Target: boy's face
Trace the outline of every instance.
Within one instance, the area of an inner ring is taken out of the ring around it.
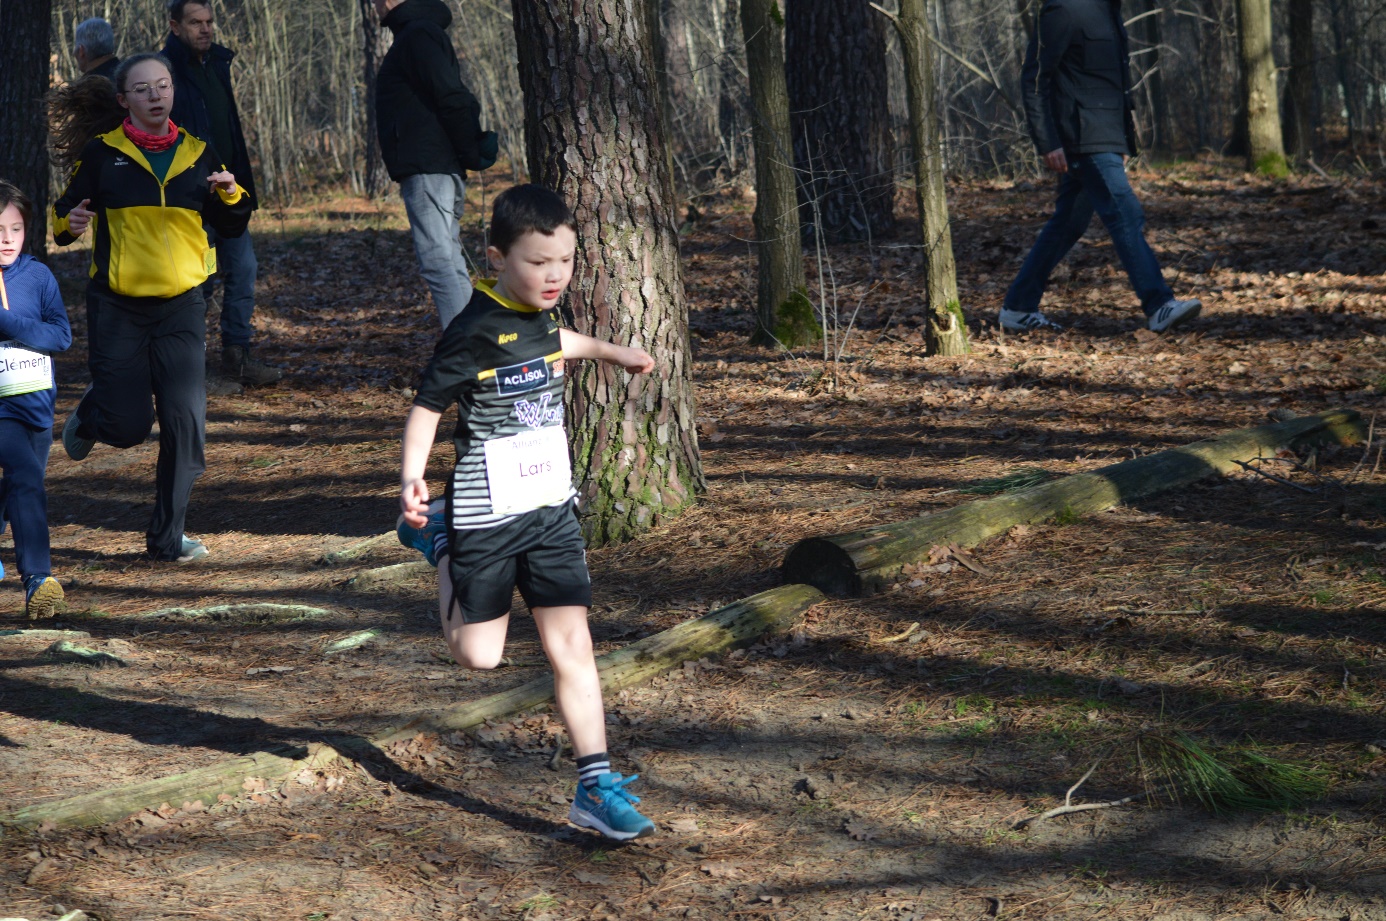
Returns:
[[[11,266],[23,251],[25,239],[25,224],[19,208],[13,202],[0,212],[0,266]]]
[[[493,246],[488,248],[488,256],[492,265],[497,271],[497,293],[511,300],[540,309],[549,309],[557,304],[573,275],[576,235],[569,227],[561,226],[551,235],[531,231],[518,238],[505,254]]]

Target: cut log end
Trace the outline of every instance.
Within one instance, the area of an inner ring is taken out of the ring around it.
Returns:
[[[787,584],[801,583],[813,586],[828,596],[847,597],[857,597],[862,594],[863,586],[855,561],[847,550],[830,540],[822,538],[807,538],[796,543],[787,554],[782,569],[783,581]]]

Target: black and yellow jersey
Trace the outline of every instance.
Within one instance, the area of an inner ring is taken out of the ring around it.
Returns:
[[[440,413],[456,402],[459,422],[453,438],[457,459],[451,483],[449,509],[454,529],[490,528],[519,515],[512,509],[501,508],[490,492],[496,476],[494,449],[491,476],[488,481],[487,443],[495,444],[540,433],[560,439],[564,423],[564,367],[558,314],[554,309],[540,310],[502,297],[494,292],[492,281],[479,281],[469,305],[448,325],[422,378],[414,404]],[[547,490],[537,496],[532,507],[559,506],[574,499],[570,473],[560,493]],[[566,438],[561,443],[566,468]]]
[[[64,192],[53,208],[53,234],[58,245],[69,245],[77,239],[70,231],[68,213],[85,199],[90,201],[88,209],[96,212],[90,278],[116,295],[133,298],[174,298],[203,283],[216,270],[215,251],[209,246],[204,222],[225,238],[242,235],[251,215],[251,203],[239,187],[231,195],[211,188],[206,177],[224,168],[205,143],[181,130],[172,162],[162,183],[156,176],[143,152],[118,128],[94,139],[85,147]]]

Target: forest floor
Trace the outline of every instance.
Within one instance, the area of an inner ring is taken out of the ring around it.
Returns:
[[[750,200],[726,196],[705,200],[684,242],[702,453],[709,489],[697,506],[631,544],[592,551],[594,637],[601,653],[780,583],[779,565],[792,543],[973,501],[996,479],[1028,470],[1063,476],[1267,421],[1268,413],[1350,407],[1377,418],[1376,446],[1330,449],[1198,485],[1083,519],[1020,527],[974,551],[979,567],[931,565],[883,595],[818,604],[792,633],[723,659],[695,662],[609,700],[612,759],[636,784],[658,835],[619,847],[565,823],[575,778],[570,760],[549,767],[558,728],[547,713],[392,747],[378,763],[339,762],[276,785],[248,777],[242,795],[148,811],[100,828],[6,831],[0,842],[0,915],[40,921],[78,909],[100,921],[707,918],[826,919],[1386,919],[1386,464],[1379,461],[1386,395],[1386,185],[1363,178],[1315,176],[1272,185],[1205,161],[1136,175],[1154,243],[1177,293],[1204,298],[1204,316],[1171,336],[1147,333],[1105,236],[1096,225],[1060,270],[1045,306],[1069,333],[999,337],[993,321],[1004,290],[1051,205],[1045,182],[962,183],[951,194],[959,279],[975,351],[965,358],[924,358],[920,333],[921,259],[904,194],[896,239],[826,250],[837,359],[747,346],[755,287]],[[391,532],[396,512],[398,436],[436,325],[397,203],[332,200],[257,214],[259,354],[286,370],[283,385],[210,400],[206,473],[196,489],[188,526],[212,551],[199,565],[151,564],[141,556],[157,446],[96,450],[77,464],[56,447],[48,469],[55,566],[71,606],[56,622],[29,624],[13,573],[0,589],[0,809],[20,808],[206,766],[277,744],[372,733],[533,678],[545,668],[531,621],[517,612],[505,668],[465,673],[446,656],[427,574],[372,591],[348,584],[358,572],[418,558],[386,536],[337,566],[324,556]],[[1165,796],[1014,827],[1055,804],[1095,765],[1074,802],[1104,802],[1148,791],[1148,740],[1179,732],[1219,751],[1253,748],[1326,777],[1326,796],[1286,812],[1212,814]],[[61,418],[86,386],[81,252],[54,257],[78,335],[59,365]],[[319,617],[203,619],[166,610],[250,602],[313,605]],[[55,635],[17,632],[59,628],[127,666],[99,668],[48,659]],[[380,635],[352,652],[324,655],[327,644],[373,627]],[[430,473],[440,481],[452,448],[440,441]],[[467,227],[474,251],[480,242],[479,205]]]

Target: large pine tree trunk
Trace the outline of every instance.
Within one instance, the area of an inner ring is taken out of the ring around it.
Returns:
[[[828,242],[864,241],[892,234],[894,193],[893,146],[888,103],[885,25],[866,0],[794,0],[788,4],[785,19],[787,76],[796,166],[804,177],[802,219],[809,230],[820,231]]]
[[[1248,167],[1259,173],[1281,177],[1288,172],[1281,131],[1275,65],[1272,52],[1272,21],[1270,0],[1237,0],[1239,31],[1239,51],[1242,73],[1243,107],[1246,119]]]
[[[820,340],[822,332],[807,294],[799,223],[784,62],[784,20],[776,0],[741,0],[740,13],[745,43],[751,98],[757,200],[754,215],[758,255],[757,328],[752,340],[761,344],[779,343],[792,348]]]
[[[646,0],[512,0],[525,114],[527,157],[532,180],[560,191],[578,216],[578,266],[570,292],[576,328],[597,338],[642,347],[657,358],[653,373],[634,377],[605,363],[585,362],[572,370],[570,421],[574,439],[574,466],[584,501],[584,530],[596,544],[627,540],[686,507],[704,484],[696,436],[686,304],[681,274],[672,185],[665,149]]]
[[[916,198],[921,221],[925,258],[927,308],[925,336],[927,354],[958,355],[971,351],[959,299],[944,178],[944,159],[934,55],[928,32],[929,26],[926,0],[900,0],[899,13],[894,19],[902,43],[916,178]]]
[[[0,0],[0,112],[4,112],[4,123],[0,130],[0,177],[13,183],[30,198],[34,207],[33,217],[26,230],[27,250],[40,258],[44,257],[47,236],[48,178],[47,134],[43,98],[48,88],[50,49],[51,0]]]
[[[1312,157],[1313,116],[1315,88],[1314,75],[1315,66],[1313,37],[1315,0],[1290,0],[1288,9],[1290,56],[1286,102],[1285,142],[1288,153],[1295,159],[1302,162]]]

